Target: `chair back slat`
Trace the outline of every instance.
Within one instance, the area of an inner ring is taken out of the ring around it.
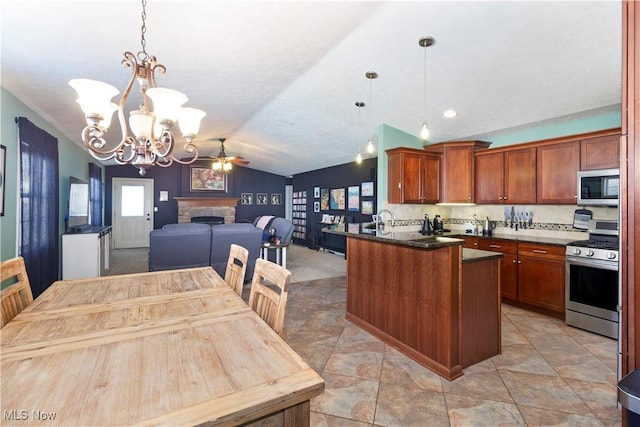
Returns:
[[[16,316],[33,301],[33,297],[23,258],[18,257],[0,262],[0,283],[13,278],[16,282],[0,291],[1,309],[1,319],[0,328],[2,327]]]
[[[282,336],[288,290],[291,277],[291,272],[279,265],[269,261],[261,259],[257,259],[252,280],[249,304],[256,313],[278,334]]]
[[[242,296],[243,288],[249,255],[248,249],[236,244],[231,244],[224,280],[231,288],[235,290],[238,295]]]

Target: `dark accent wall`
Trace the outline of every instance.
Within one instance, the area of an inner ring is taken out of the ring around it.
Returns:
[[[348,210],[348,203],[344,210],[331,210],[314,212],[314,202],[321,200],[314,197],[314,186],[323,189],[329,189],[344,188],[346,193],[349,186],[359,186],[364,182],[374,182],[374,197],[360,197],[360,200],[373,200],[373,213],[377,211],[376,201],[377,195],[377,158],[364,159],[360,165],[354,162],[326,168],[294,175],[292,181],[294,192],[307,191],[306,218],[307,235],[317,239],[321,237],[318,225],[321,221],[323,214],[346,216],[352,222],[370,222],[372,219],[371,215],[364,215],[358,212]],[[326,242],[331,248],[341,251],[345,250],[344,236],[340,239],[334,239],[334,236],[326,235],[332,242]]]
[[[154,228],[161,228],[166,224],[177,222],[177,203],[173,197],[235,197],[240,198],[242,193],[253,193],[253,205],[242,205],[239,200],[236,211],[236,220],[243,219],[253,221],[257,216],[264,215],[285,216],[285,189],[286,177],[243,167],[235,166],[228,176],[227,192],[190,191],[189,175],[191,167],[207,167],[211,163],[207,161],[198,161],[191,165],[174,164],[166,168],[155,166],[148,169],[144,178],[154,179],[154,205],[158,210],[154,215]],[[113,177],[128,178],[141,178],[137,169],[129,165],[105,166],[105,223],[111,226],[112,218],[112,181]],[[266,205],[256,205],[256,193],[268,193],[270,202]],[[271,205],[271,197],[274,193],[281,194],[281,205]],[[169,200],[160,202],[159,197],[160,191],[168,191]]]

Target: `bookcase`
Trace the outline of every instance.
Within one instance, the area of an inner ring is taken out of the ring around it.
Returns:
[[[293,242],[299,244],[305,245],[307,237],[307,191],[293,191],[292,206],[293,210],[292,215],[292,221],[294,225]]]

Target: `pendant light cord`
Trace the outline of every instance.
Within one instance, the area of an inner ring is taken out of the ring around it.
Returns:
[[[424,80],[423,85],[423,115],[424,121],[426,124],[427,116],[426,112],[427,98],[427,90],[426,85],[427,87],[426,68],[427,63],[426,58],[426,54],[427,46],[425,46],[424,48],[423,46],[424,52],[424,61],[423,76]]]

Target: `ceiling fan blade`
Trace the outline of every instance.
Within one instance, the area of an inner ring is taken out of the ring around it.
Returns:
[[[242,165],[247,165],[251,162],[244,160],[240,160],[236,159],[236,160],[231,161],[232,163]]]

